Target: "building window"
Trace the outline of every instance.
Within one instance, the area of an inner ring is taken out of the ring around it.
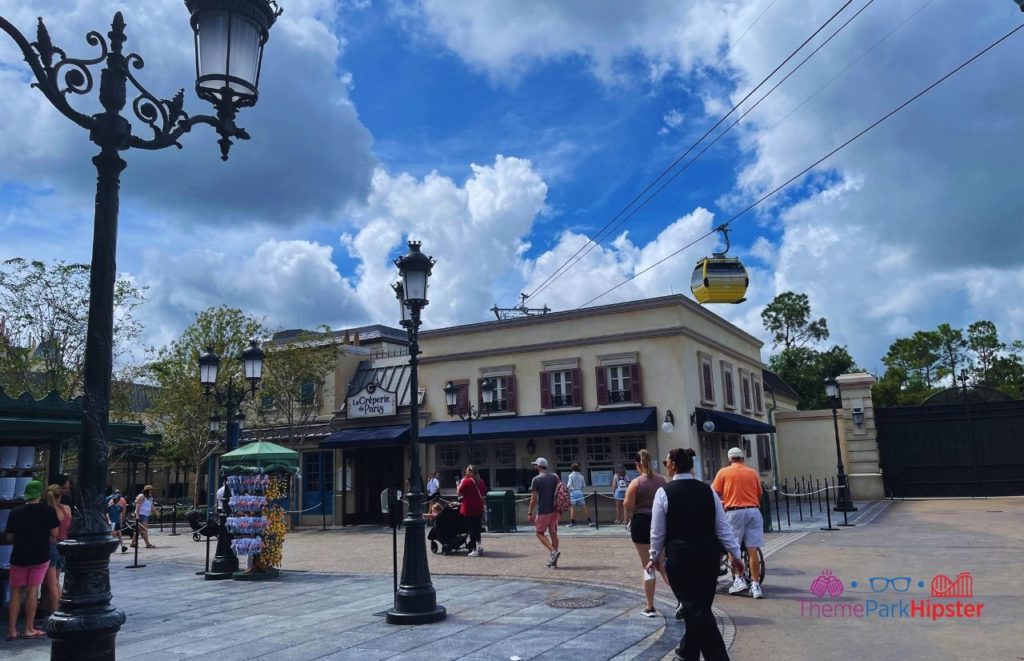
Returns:
[[[740,383],[742,402],[742,411],[752,411],[752,397],[749,373],[741,369],[739,372]]]
[[[754,405],[754,409],[759,415],[764,413],[762,385],[759,379],[758,379],[752,375],[751,377]]]
[[[632,435],[630,436],[622,436],[619,440],[619,453],[623,466],[630,469],[635,462],[635,454],[646,447],[646,437],[643,435]]]
[[[606,462],[611,461],[612,455],[612,447],[610,437],[591,437],[586,439],[587,459],[589,463],[598,462]]]
[[[769,472],[772,468],[771,451],[770,440],[770,436],[765,434],[757,435],[758,459],[759,468],[761,472]]]
[[[515,465],[515,443],[499,443],[493,445],[493,459],[492,480],[487,481],[490,488],[517,488],[517,475]]]
[[[307,492],[314,492],[322,490],[326,492],[333,492],[333,451],[319,451],[303,453],[303,489]],[[320,478],[321,473],[321,462],[323,462],[323,472],[324,482],[321,486]]]
[[[566,371],[549,372],[552,407],[570,407],[578,404],[573,402],[573,390],[572,371],[566,370]]]
[[[630,368],[626,366],[607,367],[608,403],[623,403],[631,401]]]
[[[274,408],[274,397],[271,395],[263,395],[260,399],[260,408],[263,410],[270,410]]]
[[[304,381],[300,386],[298,402],[300,406],[313,406],[315,402],[316,387],[313,381]]]
[[[448,445],[440,445],[438,449],[438,462],[440,467],[447,468],[459,467],[461,456],[461,449],[459,445],[454,444]]]
[[[554,451],[556,463],[560,466],[568,466],[578,461],[578,446],[577,439],[573,438],[561,438],[554,440]]]
[[[516,412],[515,379],[513,374],[504,376],[485,376],[478,380],[477,388],[478,396],[478,410],[494,413]],[[494,386],[494,394],[490,408],[486,409],[483,399],[482,386],[485,380],[490,380]]]
[[[733,375],[733,369],[731,365],[723,361],[721,364],[722,374],[723,394],[724,406],[727,408],[736,409],[735,387]]]
[[[712,358],[704,353],[699,353],[700,363],[700,376],[701,398],[702,403],[711,405],[715,405]]]
[[[489,459],[488,445],[483,443],[474,443],[469,451],[469,463],[473,465],[477,468],[485,467],[489,464],[488,457]]]

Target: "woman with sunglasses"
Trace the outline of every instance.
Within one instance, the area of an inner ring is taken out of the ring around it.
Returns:
[[[675,448],[669,451],[664,463],[672,480],[657,491],[652,508],[650,560],[645,569],[651,573],[664,567],[669,584],[680,603],[680,611],[685,624],[685,632],[676,650],[677,657],[685,661],[697,661],[701,655],[708,661],[728,661],[729,657],[711,607],[716,593],[721,552],[724,547],[731,555],[733,568],[740,571],[744,568],[739,555],[739,545],[725,515],[719,496],[703,481],[695,479],[692,473],[695,453],[692,449]]]
[[[646,617],[656,617],[658,613],[654,606],[654,598],[656,583],[656,574],[646,569],[649,558],[651,519],[652,508],[657,491],[666,484],[665,478],[651,469],[651,460],[649,452],[643,448],[636,453],[635,462],[640,475],[629,483],[624,500],[625,515],[628,522],[632,540],[637,550],[643,570],[643,586],[647,605],[641,613]]]

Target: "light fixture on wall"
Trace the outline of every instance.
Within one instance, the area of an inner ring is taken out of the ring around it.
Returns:
[[[715,430],[715,426],[714,422],[710,420],[706,420],[702,426],[704,432],[709,433],[713,433]]]
[[[661,429],[667,434],[671,434],[674,430],[674,417],[671,410],[667,410]]]
[[[533,456],[536,452],[536,445],[534,440],[530,439],[526,444],[526,448],[528,455]]]
[[[858,427],[862,427],[864,423],[864,413],[863,408],[857,407],[854,407],[851,414],[854,425]]]

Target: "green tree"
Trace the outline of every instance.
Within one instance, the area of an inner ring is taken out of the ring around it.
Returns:
[[[828,402],[823,388],[826,380],[858,369],[846,347],[834,346],[825,351],[819,351],[806,347],[796,347],[785,349],[769,358],[769,368],[777,374],[800,394],[801,398],[798,408],[805,410],[825,408]]]
[[[763,325],[773,336],[773,348],[781,345],[784,350],[805,347],[810,343],[827,340],[829,335],[826,318],[811,319],[811,306],[807,295],[787,291],[779,294],[765,307],[761,314]]]
[[[982,320],[972,323],[967,330],[967,346],[973,353],[975,358],[974,365],[975,382],[983,385],[994,386],[998,384],[993,375],[993,369],[1000,354],[1006,347],[999,339],[997,328],[992,321]]]
[[[209,433],[209,418],[216,411],[213,398],[205,398],[199,379],[198,356],[210,346],[221,359],[216,385],[224,391],[230,379],[238,379],[241,352],[247,347],[250,339],[264,337],[267,333],[261,321],[235,308],[222,306],[201,311],[177,339],[159,350],[149,366],[150,375],[158,389],[154,395],[151,413],[156,430],[164,436],[159,456],[170,462],[194,466],[193,504],[199,506],[201,470],[220,444],[220,440]]]
[[[261,425],[273,426],[301,452],[305,435],[300,431],[316,417],[320,409],[326,379],[335,370],[340,350],[326,326],[316,332],[302,332],[288,343],[271,347],[266,354],[264,376],[261,386],[262,405],[254,406]]]
[[[965,352],[967,341],[964,337],[962,330],[953,328],[947,323],[941,323],[934,332],[937,338],[942,363],[941,374],[952,378],[952,385],[956,385],[960,376],[960,370],[967,368],[968,358]]]
[[[53,389],[66,398],[81,395],[89,300],[89,265],[78,263],[29,261],[20,257],[0,262],[0,385],[13,394],[28,391],[38,398]],[[113,351],[115,366],[122,366],[128,351],[141,334],[142,325],[134,316],[136,310],[145,300],[145,288],[136,287],[130,280],[121,278],[115,283]]]

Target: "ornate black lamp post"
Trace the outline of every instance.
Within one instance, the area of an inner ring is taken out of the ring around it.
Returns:
[[[840,442],[837,409],[841,407],[840,387],[834,378],[830,378],[825,381],[826,394],[832,411],[834,426],[835,440],[837,456],[837,478],[839,482],[840,490],[834,510],[846,512],[857,511],[849,497],[848,483],[842,459]]]
[[[404,521],[405,531],[403,564],[400,583],[395,594],[394,607],[386,613],[386,622],[394,624],[422,624],[440,621],[446,617],[446,609],[436,604],[436,592],[431,582],[425,542],[425,522],[422,515],[424,489],[419,460],[418,427],[419,408],[418,403],[418,331],[421,324],[420,310],[428,304],[427,295],[428,279],[435,260],[420,251],[420,243],[409,241],[409,253],[394,261],[403,279],[393,287],[401,302],[402,312],[401,323],[408,331],[410,363],[410,478],[409,509]]]
[[[470,404],[467,411],[459,410],[458,402],[459,388],[452,381],[448,381],[444,389],[446,399],[447,409],[449,416],[456,416],[467,422],[467,428],[470,463],[472,463],[472,450],[473,430],[472,425],[474,420],[490,413],[496,389],[495,385],[491,379],[484,379],[480,386],[483,407],[480,411]]]
[[[265,354],[259,347],[256,340],[251,340],[248,348],[244,350],[239,358],[243,376],[250,386],[248,392],[243,384],[237,384],[233,375],[228,378],[226,387],[223,391],[216,387],[220,359],[210,346],[199,358],[200,381],[204,388],[204,397],[208,398],[212,395],[219,406],[224,408],[228,424],[225,449],[229,452],[238,448],[240,433],[245,417],[238,409],[247,396],[255,396],[262,374]],[[205,575],[206,580],[217,580],[231,578],[232,574],[239,569],[239,560],[231,548],[232,535],[227,531],[226,520],[231,511],[228,502],[231,495],[226,485],[221,505],[216,553],[209,570]],[[212,503],[216,489],[215,474],[215,455],[210,456],[208,487],[209,491],[208,503]],[[211,418],[210,427],[213,431],[220,426],[220,417],[214,414]]]
[[[18,45],[36,80],[32,82],[59,112],[89,132],[89,137],[100,149],[92,160],[98,172],[90,278],[90,301],[84,364],[82,429],[75,514],[68,540],[59,546],[67,560],[66,577],[58,611],[47,621],[46,630],[52,640],[52,659],[114,659],[115,637],[126,616],[110,604],[109,555],[118,545],[110,536],[102,510],[107,476],[107,427],[109,418],[114,294],[120,174],[127,165],[118,153],[131,148],[154,150],[180,145],[179,138],[198,124],[209,124],[219,133],[222,157],[225,161],[233,139],[248,139],[248,134],[233,123],[238,109],[256,103],[263,48],[280,10],[272,0],[186,0],[196,42],[197,94],[215,105],[216,116],[190,115],[183,110],[183,89],[169,99],[158,98],[141,85],[133,72],[143,68],[144,61],[137,53],[124,54],[125,20],[117,11],[106,38],[98,31],[88,32],[86,42],[100,51],[91,59],[69,58],[63,50],[54,46],[41,18],[37,25],[36,40],[31,42],[7,20],[0,16],[0,26]],[[72,95],[88,95],[95,86],[94,66],[105,65],[99,75],[99,100],[104,111],[90,115],[79,112],[68,102]],[[123,116],[129,82],[138,93],[130,104],[134,115],[153,134],[149,138],[134,135],[129,120]]]

